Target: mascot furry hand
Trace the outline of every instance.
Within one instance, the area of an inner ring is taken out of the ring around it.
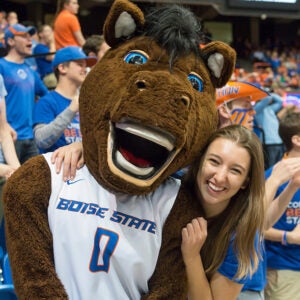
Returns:
[[[212,42],[200,50],[199,46],[201,33],[195,18],[189,10],[176,6],[159,8],[145,17],[138,7],[125,0],[116,0],[112,6],[104,26],[104,35],[111,48],[100,62],[92,69],[81,88],[80,101],[80,115],[86,166],[79,170],[74,180],[63,182],[60,174],[56,174],[48,154],[36,157],[25,163],[8,181],[5,191],[5,213],[7,242],[15,288],[19,299],[78,299],[82,300],[101,299],[186,299],[187,287],[184,265],[181,256],[181,230],[194,216],[199,216],[198,207],[176,180],[168,177],[175,171],[191,163],[200,152],[210,135],[217,128],[217,112],[215,108],[215,89],[224,85],[231,75],[235,61],[235,53],[228,45],[218,42]]]

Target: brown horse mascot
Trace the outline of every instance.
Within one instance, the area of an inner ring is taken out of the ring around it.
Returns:
[[[23,164],[7,182],[4,195],[4,204],[7,245],[16,293],[20,300],[49,299],[76,299],[80,300],[103,299],[107,300],[126,299],[187,299],[187,282],[181,252],[181,229],[193,218],[201,214],[200,209],[188,192],[172,174],[193,162],[205,145],[209,136],[217,127],[218,120],[215,105],[215,89],[224,86],[232,74],[235,62],[235,51],[222,42],[212,42],[200,48],[202,34],[198,20],[188,9],[174,5],[155,8],[145,16],[137,6],[126,0],[115,0],[104,23],[104,37],[111,48],[97,65],[89,73],[80,91],[80,119],[86,165],[78,171],[74,179],[64,182],[50,161],[51,154],[40,155]]]

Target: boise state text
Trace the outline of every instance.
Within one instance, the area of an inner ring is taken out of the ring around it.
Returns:
[[[101,207],[97,204],[93,203],[79,202],[81,201],[71,200],[61,198],[56,208],[60,210],[65,210],[71,212],[77,213],[97,216],[101,218],[107,218],[107,212],[110,209]],[[141,230],[154,234],[156,233],[156,223],[150,220],[142,219],[117,211],[113,211],[113,212],[109,219],[110,221],[122,224],[122,225]]]

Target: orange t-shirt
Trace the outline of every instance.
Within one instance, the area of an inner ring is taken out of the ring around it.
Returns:
[[[77,41],[74,35],[74,32],[80,31],[81,29],[79,22],[76,16],[68,11],[66,10],[62,10],[58,15],[54,23],[54,34],[56,49],[57,50],[64,47],[69,46],[80,46]]]

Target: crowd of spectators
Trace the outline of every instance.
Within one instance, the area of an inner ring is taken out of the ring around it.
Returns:
[[[264,88],[271,90],[282,91],[279,93],[294,91],[298,91],[300,88],[300,46],[286,46],[279,48],[276,47],[272,48],[258,47],[249,51],[248,62],[249,62],[251,67],[249,68],[249,63],[247,69],[241,64],[237,66],[234,76],[236,80],[243,80],[257,84]]]
[[[285,92],[292,92],[299,91],[300,87],[300,70],[289,68],[286,67],[284,63],[280,66],[276,68],[276,74],[268,63],[257,62],[253,64],[253,70],[250,72],[241,67],[237,68],[234,75],[236,80],[241,80],[250,82],[272,91],[277,90],[281,95]],[[298,63],[298,69],[300,64]]]
[[[80,86],[86,75],[85,64],[85,57],[93,56],[94,61],[99,60],[109,47],[105,42],[103,36],[93,35],[87,38],[82,48],[75,42],[66,43],[61,49],[72,47],[72,56],[64,55],[59,64],[52,63],[58,51],[55,45],[55,34],[54,26],[45,23],[38,26],[26,26],[27,22],[19,22],[17,13],[0,11],[0,77],[4,79],[0,83],[0,106],[1,115],[0,130],[0,165],[9,170],[8,174],[12,174],[12,170],[16,170],[15,166],[23,163],[31,157],[43,152],[42,150],[37,148],[39,141],[35,135],[36,131],[35,124],[40,127],[44,124],[36,124],[32,122],[46,116],[34,116],[34,108],[38,103],[42,96],[58,93],[64,95],[65,106],[75,101],[78,112],[78,95]],[[59,12],[67,12],[76,18],[79,6],[77,0],[64,0],[59,2]],[[4,148],[4,138],[6,134],[10,135],[15,147],[14,151],[7,151],[5,156],[2,152]],[[65,136],[65,128],[55,128],[60,132],[54,142],[58,139],[70,144],[70,136]],[[0,221],[2,216],[1,197],[3,184],[7,178],[6,174],[0,172]],[[69,125],[69,117],[65,120],[62,115],[65,107],[55,117],[63,119],[63,124]],[[58,79],[69,78],[69,82],[58,85]],[[77,62],[73,65],[76,70],[70,70],[73,60]],[[74,111],[65,113],[74,117]],[[49,119],[50,126],[57,126]],[[11,166],[10,161],[18,160]],[[74,36],[79,34],[75,29]],[[77,116],[76,120],[77,124],[80,116]],[[68,25],[65,22],[66,30]],[[70,93],[73,88],[74,92]]]

